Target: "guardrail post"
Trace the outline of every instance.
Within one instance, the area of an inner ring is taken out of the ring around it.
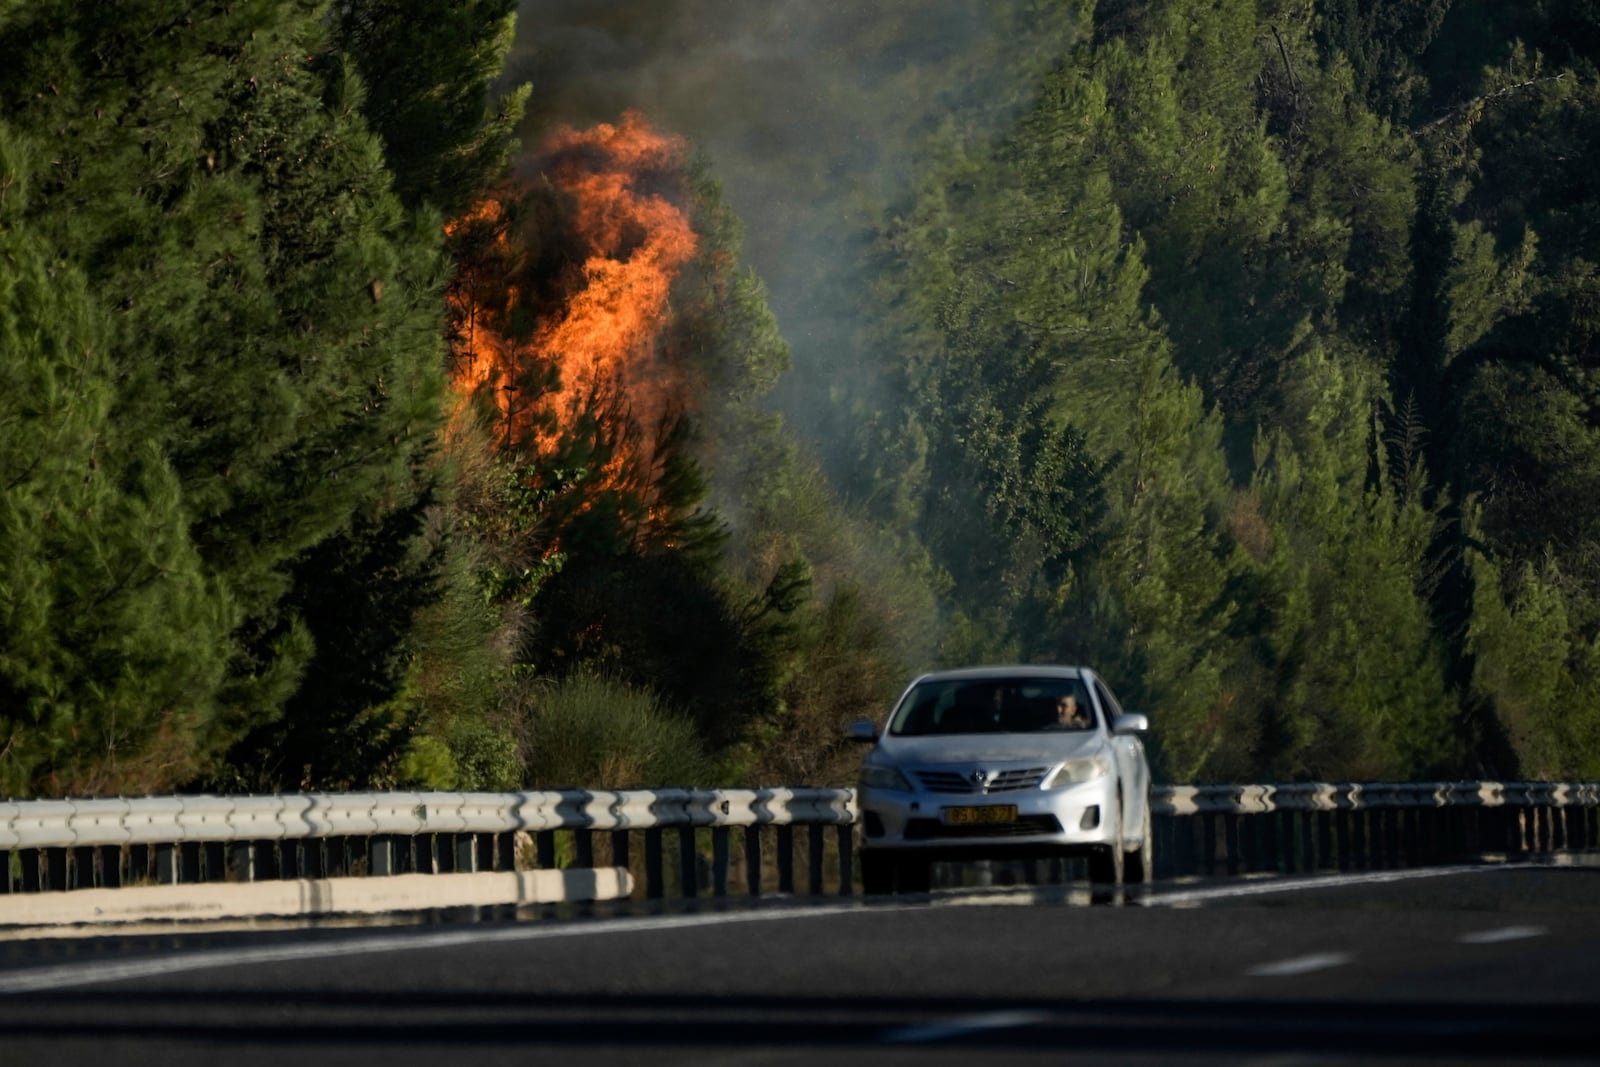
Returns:
[[[8,850],[0,850],[0,894],[9,894],[13,892],[12,869],[12,852]]]
[[[555,830],[542,830],[535,833],[536,864],[539,869],[551,870],[556,868]]]
[[[1241,872],[1240,857],[1240,836],[1239,815],[1229,813],[1223,815],[1224,840],[1227,862],[1227,871],[1230,876],[1236,876]]]
[[[1204,872],[1207,876],[1214,876],[1217,868],[1217,840],[1218,834],[1217,817],[1214,813],[1206,812],[1201,815],[1202,825],[1202,856]]]
[[[494,835],[494,860],[492,866],[494,870],[503,871],[514,871],[516,867],[516,836],[514,831],[504,831]]]
[[[762,865],[761,828],[759,824],[752,824],[745,827],[745,845],[746,891],[752,897],[760,897],[762,893]]]
[[[1523,850],[1523,821],[1522,812],[1518,809],[1508,806],[1503,809],[1503,847],[1507,859],[1518,858]]]
[[[697,879],[698,861],[695,838],[695,828],[692,824],[678,827],[680,882],[680,895],[686,899],[698,896],[698,883]]]
[[[181,878],[184,883],[198,883],[201,879],[201,847],[199,842],[181,842],[178,847],[178,854],[181,867]]]
[[[728,892],[730,857],[730,832],[727,826],[720,825],[712,827],[712,892],[715,897],[725,897]]]
[[[593,831],[586,829],[579,829],[574,831],[574,862],[576,867],[580,869],[591,869],[595,867],[593,840]]]
[[[854,889],[854,874],[853,855],[854,837],[853,826],[846,824],[835,825],[837,847],[839,859],[839,896],[852,896]]]
[[[793,827],[789,824],[776,825],[776,856],[779,893],[792,895],[794,891]]]
[[[470,835],[468,839],[474,851],[474,871],[491,871],[495,869],[495,834],[486,832],[481,832]]]

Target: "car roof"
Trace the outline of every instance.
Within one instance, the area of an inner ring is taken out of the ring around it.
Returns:
[[[1000,680],[1012,678],[1037,678],[1042,677],[1078,679],[1092,673],[1087,668],[1063,665],[1025,665],[997,665],[977,666],[926,673],[917,677],[912,684],[934,681],[967,680]]]

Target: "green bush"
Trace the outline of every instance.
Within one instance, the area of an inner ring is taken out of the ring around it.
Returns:
[[[595,788],[624,789],[675,786],[694,787],[716,784],[717,772],[690,720],[663,707],[652,693],[603,677],[580,673],[563,680],[533,687],[524,702],[525,714],[524,756],[530,784],[542,788]]]

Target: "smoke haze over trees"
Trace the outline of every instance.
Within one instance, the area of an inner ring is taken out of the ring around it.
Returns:
[[[17,795],[174,789],[585,786],[849,781],[845,722],[879,716],[913,671],[980,660],[1090,662],[1153,721],[1152,749],[1165,779],[1600,776],[1600,367],[1596,346],[1600,27],[1585,6],[1433,0],[1166,0],[741,4],[718,0],[257,0],[201,11],[180,0],[102,5],[20,0],[0,15],[0,790]]]

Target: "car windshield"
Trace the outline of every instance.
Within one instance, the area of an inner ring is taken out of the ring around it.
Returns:
[[[890,735],[905,736],[1081,730],[1092,729],[1096,720],[1080,679],[1059,677],[1014,677],[1010,678],[929,680],[918,684],[909,691],[891,717]]]

